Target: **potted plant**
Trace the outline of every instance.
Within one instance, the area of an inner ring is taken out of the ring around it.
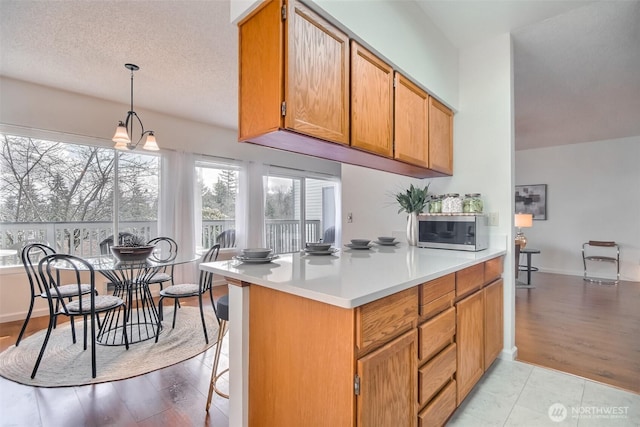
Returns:
[[[418,234],[418,230],[417,215],[423,211],[429,199],[428,190],[430,182],[423,188],[417,187],[412,184],[410,186],[407,190],[395,194],[395,198],[400,206],[398,213],[405,212],[408,214],[407,229],[407,240],[408,244],[414,246],[417,244]]]

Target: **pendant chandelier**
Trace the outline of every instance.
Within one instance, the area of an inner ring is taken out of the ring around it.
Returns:
[[[125,122],[120,121],[112,140],[116,143],[114,147],[115,149],[124,150],[134,150],[142,140],[146,138],[145,142],[142,148],[146,150],[157,151],[159,150],[154,134],[152,130],[145,131],[141,120],[133,109],[133,86],[134,72],[140,69],[138,66],[134,64],[127,63],[124,67],[131,71],[131,98],[130,111],[128,111]],[[131,138],[133,135],[133,126],[134,122],[133,117],[138,120],[141,130],[141,134],[137,142],[133,143]]]

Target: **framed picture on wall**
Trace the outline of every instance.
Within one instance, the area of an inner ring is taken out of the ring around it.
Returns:
[[[533,220],[547,220],[547,215],[546,210],[547,188],[547,184],[538,184],[534,185],[515,185],[515,213],[528,213],[533,214]]]

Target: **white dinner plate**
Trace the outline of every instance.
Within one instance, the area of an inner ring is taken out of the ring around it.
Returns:
[[[361,245],[356,245],[348,243],[344,245],[352,249],[361,250],[365,250],[370,248],[374,245],[370,244],[369,244],[365,246]]]
[[[373,242],[375,243],[382,246],[394,246],[400,243],[400,241],[388,242],[387,242],[377,241],[377,240]]]
[[[309,255],[330,255],[335,253],[339,251],[339,249],[335,248],[330,248],[329,250],[323,251],[311,250],[305,249],[306,254]]]
[[[252,263],[257,264],[264,263],[268,263],[275,259],[279,258],[279,256],[277,255],[273,255],[263,258],[250,258],[239,256],[234,256],[233,259],[244,263]]]

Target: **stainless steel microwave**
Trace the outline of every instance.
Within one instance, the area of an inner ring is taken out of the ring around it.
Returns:
[[[479,251],[488,248],[488,229],[487,231],[488,220],[487,216],[482,214],[420,214],[418,217],[418,247],[456,250]]]

